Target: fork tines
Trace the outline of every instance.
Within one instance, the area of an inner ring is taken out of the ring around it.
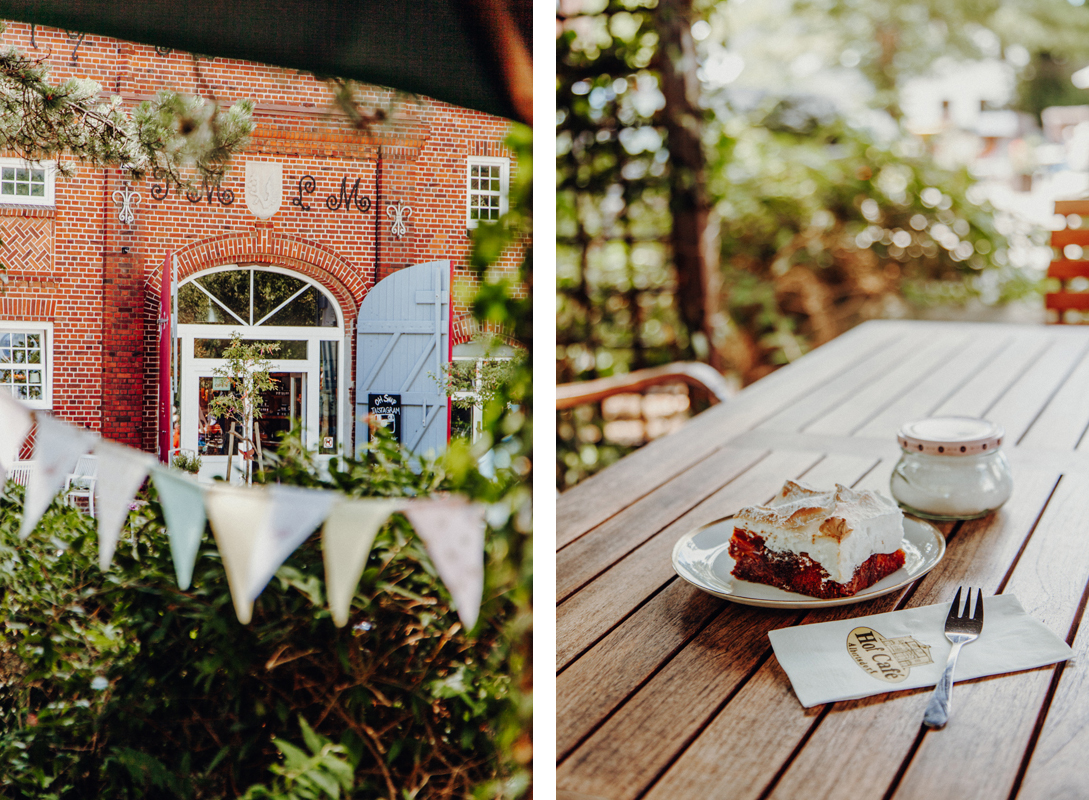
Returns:
[[[969,612],[972,598],[971,593],[971,586],[968,589],[963,608],[961,608],[961,597],[962,587],[958,587],[957,591],[951,604],[947,619],[951,620],[956,619],[964,620],[970,618],[978,623],[982,624],[983,620],[983,606],[982,589],[978,589],[974,613],[969,618]]]

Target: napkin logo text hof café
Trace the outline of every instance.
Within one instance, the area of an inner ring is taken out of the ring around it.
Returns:
[[[912,666],[921,666],[934,663],[930,653],[931,646],[918,641],[911,636],[906,636],[888,639],[875,630],[867,627],[857,627],[848,634],[846,646],[851,657],[866,673],[879,680],[890,683],[898,683],[906,680]]]

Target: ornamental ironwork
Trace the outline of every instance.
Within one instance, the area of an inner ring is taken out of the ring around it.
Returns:
[[[311,211],[311,206],[306,204],[303,199],[304,193],[307,195],[313,195],[316,189],[316,181],[311,175],[304,175],[297,181],[297,196],[291,200],[292,205],[298,207],[304,211]]]
[[[330,195],[326,197],[325,204],[328,209],[334,211],[342,209],[350,212],[353,203],[360,212],[365,213],[369,211],[371,206],[371,201],[369,197],[358,195],[361,178],[356,179],[351,189],[347,190],[347,176],[344,176],[341,181],[339,195]]]
[[[229,206],[235,201],[235,194],[231,189],[220,186],[204,186],[199,190],[190,188],[185,193],[186,199],[192,204],[198,203],[204,198],[209,205],[217,202],[224,206]],[[151,184],[150,191],[151,197],[158,202],[165,200],[170,194],[170,186],[169,182]],[[181,186],[175,186],[175,195],[181,195]]]
[[[394,220],[390,230],[398,239],[407,234],[407,228],[404,221],[409,218],[413,212],[412,208],[404,205],[400,199],[396,205],[392,204],[388,205],[386,211],[387,215]]]
[[[112,197],[114,201],[120,203],[121,207],[118,216],[119,221],[127,225],[131,225],[135,222],[134,206],[140,202],[142,196],[137,192],[133,191],[130,186],[126,182],[122,190],[117,190],[113,192]]]

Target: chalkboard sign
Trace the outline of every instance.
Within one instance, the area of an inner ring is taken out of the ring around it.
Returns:
[[[381,393],[383,394],[369,394],[368,411],[372,418],[378,424],[387,429],[398,443],[402,443],[402,410],[401,395],[395,394]]]

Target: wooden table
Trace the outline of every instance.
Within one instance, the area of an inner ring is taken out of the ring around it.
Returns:
[[[885,321],[864,324],[690,421],[681,431],[652,443],[558,498],[557,711],[558,795],[561,800],[596,798],[927,798],[1089,798],[1089,625],[1083,625],[1089,570],[1089,328]],[[835,482],[885,491],[899,453],[894,434],[905,420],[943,414],[983,416],[1003,424],[1015,482],[1013,497],[1000,511],[978,521],[941,524],[948,552],[935,570],[905,590],[864,603],[816,611],[769,610],[735,604],[703,593],[675,576],[669,561],[673,544],[687,531],[750,504],[767,502],[786,478],[799,478],[826,488]],[[1027,611],[1073,645],[1076,659],[1062,665],[956,684],[951,722],[943,731],[924,730],[920,723],[930,690],[904,691],[804,710],[768,645],[768,630],[950,601],[961,584],[982,587],[985,594],[1014,593]]]

